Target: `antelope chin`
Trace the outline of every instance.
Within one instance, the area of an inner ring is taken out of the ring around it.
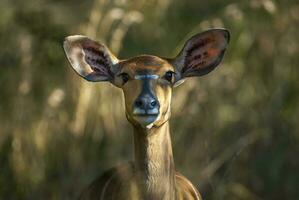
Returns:
[[[158,114],[148,114],[144,115],[135,115],[134,118],[142,127],[150,129],[153,125],[153,123],[157,120],[158,116]]]

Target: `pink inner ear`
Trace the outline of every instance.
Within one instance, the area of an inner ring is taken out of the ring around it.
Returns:
[[[189,44],[190,48],[188,48],[187,53],[188,54],[192,53],[193,51],[201,48],[207,45],[208,44],[215,42],[214,38],[207,37],[205,38],[201,38],[196,41],[193,41],[190,45]]]
[[[187,46],[187,49],[185,57],[185,65],[183,69],[182,68],[182,73],[190,72],[195,70],[198,69],[204,68],[207,66],[217,58],[220,53],[220,50],[215,47],[214,47],[216,40],[215,38],[211,37],[204,37],[206,38],[201,38],[194,41],[193,40],[191,44],[189,44],[189,49]]]
[[[207,57],[213,57],[218,55],[219,54],[219,50],[214,48],[211,48],[206,51],[207,53]]]
[[[84,57],[86,62],[92,69],[96,74],[104,76],[113,77],[112,74],[112,73],[109,68],[109,62],[105,56],[103,52],[93,48],[94,47],[84,47],[83,50],[85,55]]]

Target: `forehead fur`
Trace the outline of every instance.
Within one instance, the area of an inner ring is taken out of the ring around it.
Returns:
[[[161,70],[163,68],[170,69],[172,66],[165,60],[156,56],[150,55],[143,55],[135,57],[134,57],[127,60],[121,61],[120,65],[125,69],[127,68],[128,69],[131,71],[136,71],[134,72],[140,71],[144,71],[142,70],[157,72]]]

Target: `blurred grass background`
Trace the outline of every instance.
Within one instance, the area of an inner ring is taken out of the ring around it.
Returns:
[[[173,100],[171,125],[176,168],[193,182],[207,200],[263,200],[299,199],[299,94],[299,2],[295,0],[251,0],[245,1],[223,0],[204,1],[196,0],[183,1],[175,0],[62,0],[1,0],[0,7],[0,199],[75,199],[82,189],[105,170],[115,165],[132,159],[133,152],[131,128],[125,118],[121,91],[106,83],[93,84],[82,81],[69,67],[62,49],[62,42],[65,36],[73,34],[83,34],[106,43],[119,58],[126,58],[145,53],[168,57],[174,57],[187,38],[193,34],[214,27],[226,27],[232,32],[231,42],[224,60],[220,67],[207,76],[188,80],[181,86],[175,89]]]

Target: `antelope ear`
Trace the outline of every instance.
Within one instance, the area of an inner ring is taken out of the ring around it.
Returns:
[[[100,81],[108,81],[112,82],[114,78],[114,75],[117,69],[118,59],[111,53],[107,47],[100,43],[92,40],[85,36],[77,35],[66,37],[63,45],[66,56],[72,67],[80,76],[89,81],[97,82]]]
[[[179,80],[183,79],[187,77],[197,76],[201,76],[206,74],[210,72],[220,63],[222,59],[227,46],[229,42],[230,35],[228,31],[224,29],[213,29],[200,33],[190,38],[185,44],[183,48],[179,54],[176,58],[172,60],[172,63],[178,72],[177,78],[175,79]]]

